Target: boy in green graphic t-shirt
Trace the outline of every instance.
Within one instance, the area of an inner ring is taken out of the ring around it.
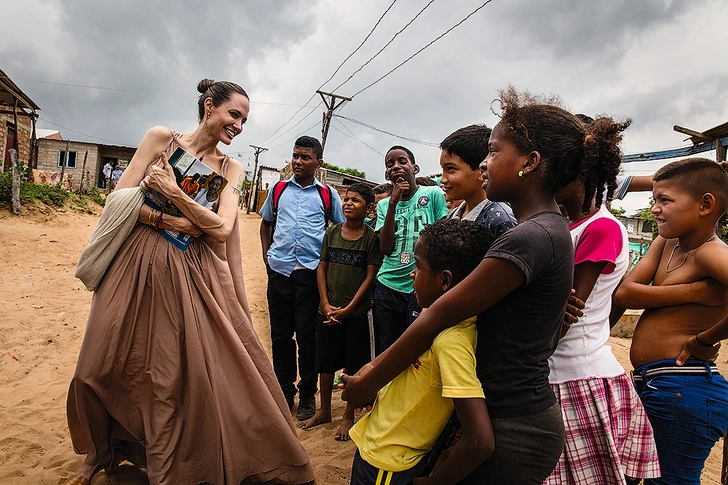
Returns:
[[[379,328],[379,353],[383,352],[396,340],[419,314],[420,309],[415,298],[410,274],[415,267],[414,256],[414,246],[422,229],[426,226],[444,217],[448,212],[444,195],[440,187],[428,187],[416,185],[415,177],[419,170],[413,153],[404,146],[392,146],[385,155],[385,178],[393,184],[393,190],[391,196],[380,201],[377,207],[377,222],[375,228],[380,234],[380,248],[385,257],[379,273],[374,295],[376,323]]]

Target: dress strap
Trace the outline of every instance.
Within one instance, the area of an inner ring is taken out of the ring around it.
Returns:
[[[169,152],[173,144],[178,144],[180,135],[181,134],[177,132],[170,129],[170,133],[172,137],[172,138],[168,144],[165,148],[160,154],[157,158],[157,159],[161,157],[161,153],[165,153],[169,154]]]

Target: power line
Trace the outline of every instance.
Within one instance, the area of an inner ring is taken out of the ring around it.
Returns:
[[[38,119],[53,125],[72,132],[80,134],[87,137],[115,144],[121,146],[132,146],[130,145],[119,142],[98,137],[81,132],[64,126],[53,122],[45,118],[39,116]]]
[[[319,123],[317,121],[316,123],[302,132],[301,132],[291,139],[285,142],[275,146],[271,147],[270,150],[280,147],[284,145],[288,145],[294,141],[300,136],[304,134],[310,130],[316,127]]]
[[[376,153],[383,157],[385,155],[380,152],[365,142],[357,136],[347,127],[340,121],[336,120],[342,127],[348,131],[351,135],[345,133],[340,130],[334,125],[332,127],[342,134],[350,138],[352,138],[360,142],[369,148]]]
[[[280,127],[274,133],[263,141],[268,141],[268,145],[273,142],[292,130],[299,125],[310,116],[312,115],[317,108],[323,104],[323,100],[321,102],[295,124],[285,131],[281,133],[274,138],[270,138],[281,129],[293,119],[293,116],[285,123]],[[297,114],[300,110],[293,115]]]
[[[375,81],[365,87],[350,97],[355,98],[357,95],[373,86],[391,74],[427,48],[459,26],[492,1],[493,0],[487,0],[464,18],[447,30],[427,44],[395,67]]]
[[[384,17],[390,10],[393,7],[397,0],[393,0],[389,6],[380,17],[367,35],[357,48],[348,56],[342,62],[336,69],[332,75],[318,88],[321,90],[327,82],[328,83],[336,75],[344,64],[360,49],[373,33],[380,23]],[[336,91],[338,87],[337,88],[332,91]]]
[[[396,37],[409,27],[435,0],[430,0],[405,26],[396,33],[394,35],[383,47],[361,66],[356,70],[342,83],[332,91],[336,91],[340,88],[355,76],[359,72],[378,56],[382,52],[396,39]]]
[[[366,127],[375,131],[408,141],[419,144],[438,148],[440,144],[415,139],[402,136],[383,130],[366,123],[360,121],[355,119],[350,118],[340,115],[333,115],[336,117],[344,119],[352,122]]]
[[[269,141],[272,141],[280,137],[282,134],[275,138],[273,138],[276,134],[295,118],[296,115],[302,111],[304,107],[308,105],[312,101],[316,95],[315,92],[306,102],[303,107],[301,107],[285,122],[270,135],[260,142],[261,145]],[[310,116],[319,106],[321,106],[322,102],[319,102],[311,111],[298,122],[299,123]],[[284,134],[288,132],[284,132]]]
[[[344,60],[336,69],[332,75],[325,81],[319,87],[317,91],[322,89],[326,83],[327,83],[337,74],[340,69],[364,44],[372,34],[384,17],[398,0],[394,0],[376,22],[374,26],[356,49],[348,56]],[[261,144],[269,140],[275,135],[284,127],[294,119],[296,115],[302,111],[303,107],[301,107],[282,125],[262,141]],[[316,95],[316,91],[304,104],[304,107],[314,99]],[[308,113],[303,119],[307,118],[312,113]],[[315,110],[322,103],[320,103],[313,109]],[[275,140],[275,138],[269,141]]]

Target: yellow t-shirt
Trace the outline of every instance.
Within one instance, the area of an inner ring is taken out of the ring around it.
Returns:
[[[447,422],[454,409],[452,398],[484,398],[484,394],[476,373],[475,349],[477,340],[476,318],[473,317],[441,332],[435,339],[430,349],[426,351],[410,366],[379,392],[371,411],[360,419],[350,430],[350,434],[364,460],[372,466],[389,471],[398,472],[412,468],[431,448]]]

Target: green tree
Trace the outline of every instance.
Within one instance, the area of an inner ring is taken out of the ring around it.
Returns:
[[[608,209],[610,209],[611,214],[615,216],[615,217],[624,216],[626,212],[625,208],[612,206]]]
[[[640,209],[631,216],[629,217],[637,218],[648,221],[652,227],[652,239],[654,240],[658,234],[657,223],[654,215],[651,211],[654,204],[654,200],[650,199],[650,206]]]
[[[366,173],[362,171],[358,170],[354,168],[342,168],[332,164],[325,162],[323,164],[323,168],[336,171],[347,174],[362,178],[366,178]]]

